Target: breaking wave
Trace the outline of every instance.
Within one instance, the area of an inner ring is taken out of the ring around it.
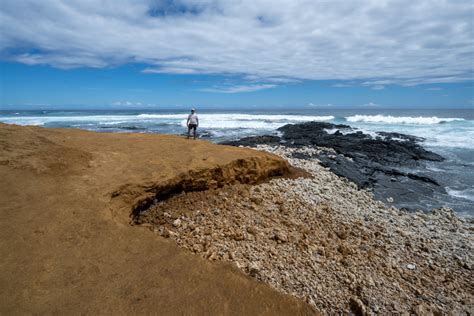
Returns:
[[[325,116],[294,115],[276,115],[254,114],[243,114],[237,113],[233,114],[229,113],[230,114],[198,114],[200,121],[210,121],[215,122],[220,121],[227,122],[252,121],[275,122],[286,122],[284,123],[293,122],[318,121],[326,121],[333,120],[335,117],[331,115]],[[182,119],[186,117],[186,115],[180,114],[139,114],[137,117],[145,119]]]
[[[135,115],[107,115],[41,116],[4,117],[0,119],[1,122],[23,125],[34,125],[41,126],[53,124],[59,124],[76,127],[96,125],[140,124],[167,125],[173,125],[185,127],[187,114],[139,114]],[[275,129],[289,123],[296,123],[310,121],[329,121],[334,119],[334,116],[283,115],[235,114],[199,114],[200,126],[204,128],[219,129],[261,129],[270,130]]]
[[[405,124],[426,125],[437,124],[456,121],[464,121],[464,118],[439,118],[435,116],[431,117],[421,117],[423,116],[415,117],[399,117],[395,116],[375,115],[355,115],[353,116],[345,117],[346,121],[351,122],[379,123],[390,124]]]

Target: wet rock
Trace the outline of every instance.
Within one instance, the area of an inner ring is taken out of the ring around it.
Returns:
[[[226,145],[239,146],[252,146],[256,144],[279,144],[281,140],[281,138],[277,136],[263,135],[265,136],[258,136],[245,138],[241,139],[238,141],[231,141],[223,142],[222,144]]]

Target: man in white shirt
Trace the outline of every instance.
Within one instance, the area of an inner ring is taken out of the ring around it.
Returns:
[[[193,138],[196,139],[196,130],[199,124],[198,116],[195,114],[195,110],[194,107],[191,111],[191,114],[189,115],[187,120],[188,134],[187,138],[189,139],[190,135],[191,129],[193,129]]]

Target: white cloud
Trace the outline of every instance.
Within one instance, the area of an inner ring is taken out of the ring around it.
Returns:
[[[333,106],[333,105],[329,103],[327,104],[315,104],[311,102],[306,105],[309,107],[316,108],[325,107],[329,107]]]
[[[370,102],[365,104],[364,103],[364,107],[379,107],[380,105],[376,103],[372,102]]]
[[[302,81],[294,78],[282,77],[262,77],[254,75],[247,75],[242,78],[243,79],[250,82],[259,82],[264,81],[279,84],[292,84],[299,83]]]
[[[230,93],[228,94],[237,93],[252,92],[261,90],[274,88],[278,86],[275,84],[254,84],[252,85],[245,85],[225,86],[199,89],[198,91],[204,92],[219,93]]]
[[[361,85],[364,86],[368,87],[373,90],[384,90],[386,85],[394,84],[395,82],[391,80],[374,80],[372,81],[362,82]]]
[[[144,105],[140,102],[124,101],[118,101],[114,102],[110,105],[117,106],[140,106]]]
[[[337,84],[332,85],[332,87],[339,88],[355,87],[354,86],[354,84],[341,83],[337,83]]]
[[[432,0],[334,0],[247,0],[237,1],[215,0],[179,0],[175,1],[143,0],[68,0],[3,0],[0,15],[0,53],[2,58],[32,65],[47,64],[61,68],[90,67],[102,68],[129,63],[147,63],[145,73],[207,74],[211,73],[256,78],[262,82],[280,84],[301,80],[360,80],[366,82],[368,87],[381,87],[391,84],[412,85],[473,80],[474,38],[472,34],[474,8],[471,0],[444,1]]]
[[[199,73],[195,70],[190,68],[181,68],[167,67],[163,67],[161,68],[146,68],[141,72],[146,73],[152,73],[150,74],[157,73],[164,73],[183,74],[194,74]]]

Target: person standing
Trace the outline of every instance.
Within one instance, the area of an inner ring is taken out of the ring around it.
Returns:
[[[199,124],[199,120],[195,110],[194,107],[191,111],[191,115],[190,113],[187,120],[188,133],[187,137],[189,140],[191,130],[193,130],[193,138],[196,139],[196,130]]]

